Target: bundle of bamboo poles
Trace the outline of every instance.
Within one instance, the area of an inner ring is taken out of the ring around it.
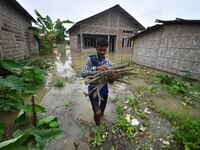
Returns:
[[[119,82],[127,84],[131,84],[121,79],[126,76],[134,74],[132,73],[134,72],[130,72],[134,69],[131,67],[127,67],[130,65],[127,63],[124,64],[108,67],[107,70],[101,71],[90,71],[88,77],[88,81],[87,79],[85,83],[86,85],[90,84],[90,85],[93,89],[88,93],[83,92],[85,96],[88,96],[93,93],[93,98],[97,97],[98,96],[100,100],[101,98],[99,91],[108,81],[109,84],[110,80],[108,76],[109,73],[113,72],[117,73],[117,77],[116,81]]]

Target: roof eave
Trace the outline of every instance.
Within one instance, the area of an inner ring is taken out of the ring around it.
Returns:
[[[156,24],[156,25],[149,27],[146,29],[138,33],[134,36],[129,39],[132,40],[133,40],[133,41],[140,37],[141,36],[145,34],[147,34],[159,29],[163,27],[163,25]]]
[[[176,20],[162,20],[156,19],[155,23],[156,22],[161,24],[157,24],[153,26],[149,27],[146,29],[138,33],[134,36],[129,39],[132,40],[133,40],[133,41],[140,37],[141,36],[152,32],[161,28],[165,25],[184,25],[188,24],[186,25],[191,25],[195,24],[200,25],[200,20],[189,20],[178,18],[174,19]]]
[[[179,18],[174,19],[176,20],[164,20],[156,19],[156,21],[154,22],[165,24],[165,25],[170,24],[200,24],[200,20],[190,20]]]
[[[29,11],[27,11],[15,0],[6,0],[5,2],[9,3],[11,5],[17,10],[24,16],[30,20],[32,22],[37,23],[37,21],[27,12]]]

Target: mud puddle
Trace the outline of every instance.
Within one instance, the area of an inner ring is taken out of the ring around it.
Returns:
[[[158,92],[157,93],[157,94],[149,96],[149,99],[153,105],[155,105],[158,109],[162,109],[164,112],[169,113],[181,113],[187,115],[185,116],[189,115],[190,117],[199,119],[200,117],[200,109],[197,109],[200,107],[199,105],[195,106],[195,108],[189,105],[184,105],[184,103],[179,99],[173,97],[169,95],[169,93],[165,90],[159,89],[154,91]],[[147,91],[151,91],[149,90],[156,84],[151,84],[147,82],[143,79],[131,79],[133,80],[129,82],[133,85],[131,87],[132,91],[136,90],[137,89],[146,88]]]
[[[194,108],[190,106],[187,106],[187,107],[178,100],[174,98],[158,97],[151,97],[152,101],[157,107],[161,108],[166,112],[171,113],[180,112],[186,115],[189,115],[194,118],[200,118],[200,110]]]

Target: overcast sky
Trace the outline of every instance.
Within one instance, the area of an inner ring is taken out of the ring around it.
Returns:
[[[155,19],[168,20],[174,20],[176,17],[186,19],[193,19],[200,20],[200,0],[17,0],[36,20],[36,16],[33,10],[37,10],[44,18],[48,14],[54,21],[58,19],[62,20],[66,20],[68,19],[76,23],[77,22],[84,19],[94,15],[103,11],[118,4],[130,14],[145,27],[155,25]],[[67,28],[71,27],[73,24],[67,26]]]

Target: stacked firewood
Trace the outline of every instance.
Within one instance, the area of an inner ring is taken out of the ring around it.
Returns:
[[[98,96],[101,99],[99,92],[99,90],[108,82],[109,84],[110,80],[108,76],[109,73],[113,72],[117,73],[117,77],[116,81],[127,84],[130,84],[122,79],[122,78],[126,76],[134,74],[132,73],[134,72],[130,72],[134,69],[131,67],[127,67],[130,65],[127,63],[124,64],[115,66],[108,67],[107,70],[101,71],[90,71],[88,76],[88,80],[85,83],[86,85],[91,84],[89,85],[93,87],[92,91],[89,92],[91,93],[84,93],[85,96],[89,96],[92,93],[94,98]]]

